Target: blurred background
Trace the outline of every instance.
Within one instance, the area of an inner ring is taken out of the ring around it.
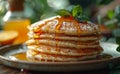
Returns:
[[[24,11],[23,11],[26,18],[28,18],[30,20],[29,25],[45,18],[47,18],[55,15],[55,11],[62,9],[64,9],[71,10],[74,5],[81,5],[83,9],[83,13],[90,18],[90,22],[91,21],[101,26],[100,27],[100,28],[103,35],[103,37],[101,41],[106,41],[110,42],[115,43],[115,37],[120,36],[120,0],[58,0],[60,1],[56,0],[24,0]],[[7,14],[9,10],[10,4],[9,0],[0,0],[0,27],[1,31],[3,29],[3,25],[4,21],[8,15],[9,14]]]

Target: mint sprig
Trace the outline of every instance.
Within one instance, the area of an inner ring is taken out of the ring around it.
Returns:
[[[81,15],[82,13],[82,7],[79,5],[75,6],[74,7],[72,10],[72,16],[77,17]]]
[[[120,52],[120,37],[116,37],[116,42],[119,46],[115,49],[119,52]]]
[[[88,17],[83,14],[83,11],[81,6],[80,5],[76,5],[76,7],[75,5],[71,11],[70,11],[63,9],[62,9],[58,11],[57,12],[58,15],[63,16],[72,16],[77,20],[81,22],[88,21],[90,19]]]
[[[88,17],[83,14],[83,10],[81,6],[79,5],[78,5],[74,7],[72,11],[72,15],[76,18],[75,19],[81,22],[88,21],[90,19]]]

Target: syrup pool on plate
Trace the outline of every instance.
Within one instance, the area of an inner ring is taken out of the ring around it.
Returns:
[[[18,53],[10,56],[8,57],[12,60],[19,60],[28,61],[26,55],[26,53],[24,52],[20,52],[22,53]]]

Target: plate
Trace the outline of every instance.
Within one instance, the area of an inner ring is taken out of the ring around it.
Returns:
[[[2,64],[12,67],[20,69],[32,70],[37,71],[48,71],[57,72],[72,71],[84,71],[93,70],[105,68],[111,65],[111,64],[114,65],[120,64],[120,53],[116,51],[116,49],[118,46],[117,44],[107,43],[102,42],[99,44],[103,47],[104,51],[101,55],[102,57],[98,59],[97,57],[97,59],[93,59],[84,61],[70,62],[33,62],[22,60],[14,60],[9,58],[9,56],[19,53],[28,51],[27,50],[26,47],[23,45],[8,45],[0,48],[0,60]]]

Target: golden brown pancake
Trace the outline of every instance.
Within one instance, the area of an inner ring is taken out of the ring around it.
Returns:
[[[29,32],[28,34],[29,38],[34,39],[54,39],[63,40],[67,40],[80,41],[85,41],[98,40],[101,38],[101,35],[99,34],[85,35],[81,36],[72,36],[60,34],[56,34],[44,33],[39,33]]]
[[[104,50],[100,47],[94,48],[90,48],[78,49],[80,50],[77,49],[67,48],[55,47],[43,45],[38,45],[40,46],[36,45],[31,45],[27,46],[29,50],[30,49],[43,53],[52,54],[59,54],[63,55],[76,56],[81,56],[85,55],[83,56],[88,55],[95,55],[100,53]]]
[[[69,41],[64,41],[56,40],[44,39],[36,40],[33,39],[29,40],[25,43],[28,45],[33,45],[31,44],[36,45],[34,44],[38,45],[41,44],[53,46],[57,47],[55,46],[59,47],[63,47],[74,48],[78,49],[83,48],[95,48],[99,46],[99,42],[97,41],[92,41],[88,43],[89,42],[83,42]]]
[[[28,28],[30,31],[39,32],[55,33],[59,34],[74,35],[88,35],[96,33],[98,33],[99,30],[98,25],[95,24],[90,22],[86,22],[82,23],[84,22],[79,22],[74,19],[75,18],[71,18],[67,19],[69,18],[67,17],[56,16],[49,19],[46,19],[38,22],[34,24]]]
[[[69,56],[61,55],[47,54],[41,53],[37,51],[29,49],[27,52],[27,57],[29,61],[36,61],[36,62],[40,61],[43,62],[41,61],[49,62],[47,61],[56,62],[64,62],[67,61],[65,62],[70,61],[78,61],[87,59],[96,58],[97,55],[93,55],[79,56]]]

